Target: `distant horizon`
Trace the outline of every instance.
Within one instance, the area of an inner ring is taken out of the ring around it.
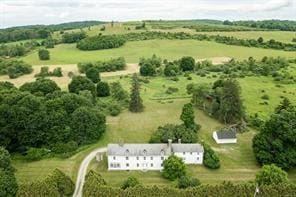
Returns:
[[[90,0],[2,0],[0,3],[0,28],[5,28],[40,24],[42,25],[57,24],[75,21],[88,21],[92,20],[99,21],[118,21],[122,22],[131,21],[154,20],[180,20],[201,19],[224,20],[269,20],[273,19],[284,20],[296,20],[296,0],[164,0],[160,1],[156,0],[110,0],[106,1]]]
[[[261,20],[251,19],[246,20],[240,19],[235,20],[225,19],[220,19],[202,18],[195,18],[197,19],[191,18],[192,19],[188,18],[189,19],[152,19],[134,20],[125,20],[121,21],[117,20],[113,20],[113,23],[114,22],[119,23],[134,22],[153,21],[191,21],[198,20],[196,21],[203,20],[207,20],[220,21],[222,22],[227,20],[232,22],[237,21],[262,21],[271,20],[290,21],[295,21],[296,23],[296,20],[286,19],[278,19],[274,18],[266,19],[259,19]],[[29,26],[44,26],[57,25],[70,23],[79,22],[90,22],[90,21],[107,23],[111,23],[112,21],[95,20],[85,20],[81,19],[83,20],[67,21],[54,23],[50,23],[46,24],[47,23],[41,24],[43,23],[30,24],[20,25],[4,27],[0,27],[0,30],[12,28],[24,27]]]

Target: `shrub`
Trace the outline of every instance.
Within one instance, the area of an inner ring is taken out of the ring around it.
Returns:
[[[122,189],[126,189],[132,187],[136,187],[134,186],[140,185],[140,183],[137,178],[133,177],[129,177],[122,183],[121,188]]]
[[[81,76],[77,76],[73,77],[69,85],[68,86],[69,92],[75,93],[78,94],[79,92],[80,91],[87,90],[93,93],[92,94],[96,93],[95,92],[95,84],[89,79],[85,77]]]
[[[288,181],[288,174],[280,168],[273,164],[269,165],[264,165],[260,171],[256,174],[256,183],[258,183],[260,185],[277,185],[283,183],[287,183]]]
[[[50,58],[50,54],[48,50],[46,49],[41,49],[38,51],[39,59],[42,60],[49,60]]]
[[[165,65],[164,74],[165,76],[170,77],[176,76],[179,72],[179,68],[177,64],[169,62],[169,63]]]
[[[49,79],[43,78],[38,78],[36,81],[32,82],[28,82],[22,85],[19,89],[22,91],[27,91],[33,94],[40,95],[46,95],[53,92],[61,90],[55,82]]]
[[[204,155],[203,162],[204,166],[205,166],[212,169],[216,169],[220,168],[220,161],[218,156],[210,146],[206,144],[204,144]]]
[[[181,57],[180,64],[180,69],[183,71],[190,71],[194,70],[195,64],[195,59],[191,57],[183,57],[182,59]]]
[[[264,100],[269,100],[269,96],[265,94],[260,98]]]
[[[179,89],[174,87],[168,87],[167,91],[166,89],[166,94],[172,94],[179,91]]]
[[[183,189],[191,187],[195,187],[201,184],[199,180],[196,178],[191,177],[187,176],[183,176],[179,178],[177,183],[177,187],[181,189]]]
[[[110,96],[110,88],[108,83],[106,82],[99,82],[97,85],[97,96],[100,97],[105,97]]]
[[[27,160],[32,161],[36,161],[41,159],[48,155],[50,152],[50,150],[43,148],[29,148],[26,152],[26,156],[25,156]]]
[[[143,63],[145,64],[141,65],[140,70],[140,74],[143,76],[154,76],[156,73],[156,67],[153,65],[149,63]]]
[[[84,63],[78,63],[78,69],[80,73],[85,73],[87,69],[94,67],[100,72],[107,72],[120,70],[124,70],[125,68],[126,63],[124,58],[122,57],[118,57],[120,58],[116,58],[106,61],[99,61],[92,63],[88,62]]]
[[[182,159],[174,155],[172,155],[167,158],[167,159],[163,161],[163,169],[162,174],[164,177],[165,178],[171,180],[175,180],[182,177],[186,175],[186,168],[185,164]]]
[[[96,84],[97,83],[101,80],[100,78],[100,74],[98,69],[94,67],[91,67],[87,69],[85,73],[87,78],[91,80],[92,82]]]

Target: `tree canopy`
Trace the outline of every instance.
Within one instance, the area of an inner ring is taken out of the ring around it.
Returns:
[[[258,183],[260,185],[274,185],[278,184],[287,183],[288,181],[288,174],[280,168],[273,164],[269,165],[264,165],[260,171],[256,174],[256,183]]]
[[[163,168],[162,175],[166,178],[170,180],[175,180],[182,177],[186,175],[186,168],[185,164],[182,159],[174,155],[172,155],[167,158],[167,159],[163,161]]]
[[[284,169],[290,169],[296,167],[296,121],[296,107],[290,103],[287,99],[284,99],[278,108],[277,106],[275,113],[271,115],[270,119],[266,121],[264,125],[260,130],[260,131],[253,139],[253,150],[255,154],[257,161],[261,164],[275,164],[280,167]]]

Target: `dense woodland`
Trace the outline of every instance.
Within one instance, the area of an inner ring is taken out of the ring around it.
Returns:
[[[91,99],[84,96],[72,93],[62,92],[55,82],[48,79],[41,78],[33,82],[24,84],[19,90],[8,83],[1,83],[0,101],[1,103],[0,108],[1,120],[0,131],[1,135],[0,145],[5,147],[12,152],[19,152],[25,154],[29,154],[28,159],[38,159],[50,152],[56,153],[60,154],[75,151],[78,146],[84,144],[88,144],[97,141],[105,130],[105,117],[94,105]],[[39,150],[33,149],[38,148]]]

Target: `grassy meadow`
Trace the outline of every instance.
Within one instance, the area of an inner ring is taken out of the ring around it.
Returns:
[[[191,73],[192,80],[187,80],[187,77],[179,76],[179,81],[173,81],[167,78],[161,77],[150,78],[148,84],[142,84],[141,94],[144,101],[145,112],[134,114],[126,110],[116,117],[107,117],[107,131],[97,143],[87,146],[81,147],[77,153],[69,158],[49,158],[33,162],[27,162],[18,155],[13,155],[13,164],[16,169],[17,182],[24,183],[42,179],[56,168],[60,169],[75,181],[79,166],[85,156],[95,148],[103,147],[110,143],[124,142],[141,143],[148,142],[151,135],[158,127],[168,123],[180,124],[179,117],[184,104],[190,102],[190,97],[186,92],[186,86],[190,83],[211,83],[218,79],[219,74],[213,72],[205,77],[201,77]],[[163,59],[174,60],[186,56],[191,56],[196,59],[215,58],[221,59],[230,58],[242,60],[252,56],[256,59],[260,59],[265,56],[292,58],[296,58],[296,53],[287,51],[227,45],[214,42],[191,40],[148,40],[142,41],[127,42],[124,46],[114,49],[90,51],[82,51],[76,48],[76,44],[59,44],[50,50],[50,61],[39,61],[37,50],[30,52],[27,56],[18,58],[33,65],[34,71],[31,75],[22,76],[16,79],[8,79],[8,76],[0,76],[0,81],[10,81],[18,87],[25,82],[35,80],[34,75],[38,72],[41,65],[50,65],[50,69],[61,67],[65,75],[61,78],[51,77],[63,90],[67,90],[70,79],[67,75],[70,71],[78,75],[76,64],[80,62],[106,60],[123,56],[127,63],[137,63],[140,57],[150,57],[155,54]],[[199,132],[199,139],[205,141],[211,145],[220,156],[221,168],[217,170],[210,170],[202,166],[188,166],[189,174],[196,177],[204,183],[214,184],[226,180],[237,182],[253,180],[260,167],[256,161],[252,149],[252,139],[257,131],[251,129],[246,133],[238,134],[238,143],[233,145],[217,145],[212,138],[212,131],[224,127],[221,123],[211,118],[202,111],[195,109],[196,122],[203,126]],[[238,78],[241,88],[243,101],[248,115],[258,113],[259,117],[267,119],[284,96],[290,99],[292,103],[296,103],[296,84],[279,84],[270,77],[253,77]],[[93,161],[89,169],[93,169],[102,175],[109,185],[119,186],[123,180],[132,175],[136,177],[145,184],[173,185],[174,184],[162,178],[160,172],[108,172],[106,160],[100,163]],[[151,25],[158,25],[147,23],[148,31],[155,31],[199,33],[213,35],[217,34],[246,39],[262,37],[266,40],[273,39],[288,43],[295,37],[295,32],[263,31],[221,32],[198,32],[180,26],[169,30],[151,29]],[[142,24],[138,22],[134,23],[115,23],[113,28],[110,24],[105,24],[107,30],[101,31],[102,25],[82,29],[90,36],[101,34],[120,34],[132,32],[140,32],[144,30],[135,30],[135,25]],[[120,81],[126,91],[130,89],[130,77],[112,76],[114,77],[102,77],[105,82]],[[174,87],[180,90],[170,95],[165,93],[168,87]],[[289,172],[289,178],[296,183],[296,170]],[[296,63],[287,70],[296,77]],[[53,32],[53,38],[60,39],[62,35],[58,32]],[[265,94],[269,96],[269,100],[260,99]],[[77,29],[64,32],[81,31]],[[259,103],[268,101],[268,105]],[[171,22],[171,27],[177,23]]]
[[[31,53],[21,58],[24,61],[33,65],[58,64],[74,64],[80,62],[88,61],[107,60],[113,57],[114,58],[121,56],[125,58],[128,63],[134,63],[138,62],[140,57],[151,57],[154,53],[164,59],[173,60],[178,59],[184,56],[191,56],[197,59],[201,58],[222,57],[227,57],[239,59],[239,60],[246,59],[251,56],[260,59],[265,56],[271,56],[275,57],[280,56],[288,58],[294,58],[296,54],[295,52],[289,52],[277,50],[234,46],[205,41],[187,40],[149,40],[145,41],[140,41],[128,42],[123,46],[119,48],[113,49],[89,51],[82,51],[76,48],[76,44],[62,44],[58,45],[53,49],[49,49],[50,53],[51,59],[47,61],[40,61],[38,55],[37,51]]]
[[[177,82],[161,77],[150,78],[150,83],[142,85],[142,96],[144,101],[145,109],[143,113],[134,114],[126,110],[116,117],[107,117],[107,130],[103,137],[95,144],[81,148],[81,151],[72,157],[66,159],[54,158],[44,159],[40,161],[32,162],[27,162],[22,160],[15,156],[13,162],[17,170],[16,174],[19,182],[26,182],[41,179],[52,171],[53,169],[58,168],[62,170],[72,178],[75,179],[80,164],[82,160],[92,149],[105,146],[111,142],[116,143],[120,141],[138,143],[148,142],[153,131],[159,126],[169,123],[180,123],[179,117],[184,104],[191,101],[186,92],[186,85],[190,83],[210,83],[218,79],[214,77],[201,77],[191,74],[193,80],[187,80],[186,77],[180,76]],[[217,183],[224,180],[239,181],[246,181],[253,180],[255,175],[259,168],[254,157],[251,145],[252,138],[257,131],[251,130],[243,134],[238,134],[238,144],[232,145],[217,145],[212,138],[212,131],[224,126],[220,123],[199,110],[195,110],[196,122],[202,125],[202,129],[199,133],[199,138],[210,144],[216,150],[220,157],[222,166],[220,170],[210,170],[202,166],[189,166],[188,169],[191,175],[198,177],[204,183]],[[296,103],[295,90],[295,85],[284,85],[280,88],[276,88],[276,84],[270,77],[247,77],[239,80],[242,90],[242,95],[248,114],[252,114],[258,112],[260,116],[267,118],[280,101],[280,96],[285,95]],[[90,167],[100,173],[110,185],[118,186],[127,176],[132,175],[138,177],[143,183],[148,185],[155,184],[166,185],[171,183],[162,178],[159,172],[107,172],[106,161],[100,163],[93,161]],[[106,77],[102,80],[110,82],[119,80],[127,91],[130,87],[130,77],[120,77]],[[269,105],[260,105],[262,93],[261,93],[262,88],[266,90],[265,94],[270,95]],[[164,93],[168,87],[177,87],[179,91],[170,95]],[[290,179],[296,182],[296,171],[289,172]],[[63,87],[67,87],[65,83]],[[285,94],[282,92],[286,90]]]

